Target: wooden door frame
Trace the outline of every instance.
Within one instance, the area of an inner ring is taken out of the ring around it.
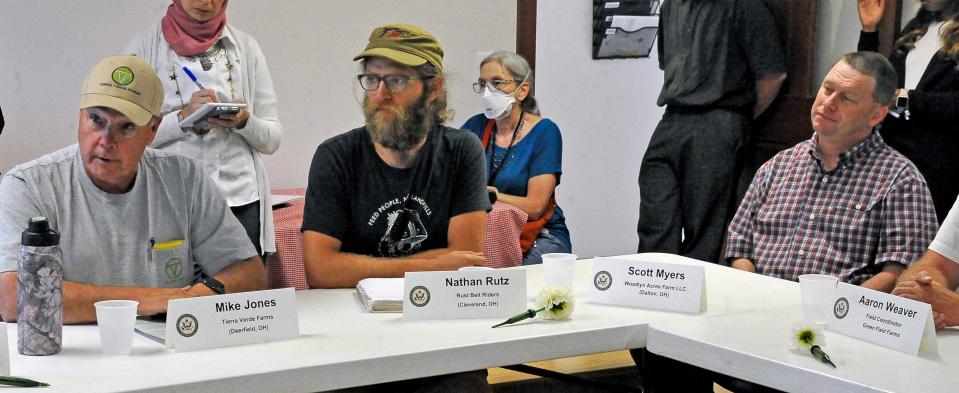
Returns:
[[[517,28],[516,35],[516,52],[525,58],[528,62],[532,70],[535,70],[536,58],[536,30],[537,0],[517,0],[517,15],[516,24]]]

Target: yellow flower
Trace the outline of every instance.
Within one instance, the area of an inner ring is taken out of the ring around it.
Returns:
[[[791,343],[793,348],[806,352],[810,350],[815,345],[821,346],[825,345],[822,328],[817,325],[811,325],[800,323],[793,328],[791,335]]]

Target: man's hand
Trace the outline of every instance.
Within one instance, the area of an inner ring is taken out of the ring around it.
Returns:
[[[482,252],[462,251],[453,251],[436,257],[434,260],[439,271],[454,271],[460,268],[470,266],[485,266],[485,258]]]
[[[932,311],[933,318],[935,327],[936,330],[940,330],[946,328],[945,319],[946,318],[945,314],[939,313]]]
[[[180,288],[173,288],[157,289],[155,295],[141,300],[137,310],[137,314],[143,316],[150,316],[166,312],[169,300],[200,296],[199,294],[192,294],[190,290],[192,286],[187,286]]]
[[[875,32],[882,17],[884,12],[885,4],[885,0],[858,0],[857,3],[859,16],[862,26],[862,30],[866,32]]]
[[[235,114],[223,114],[216,117],[211,117],[206,120],[207,124],[214,127],[240,129],[244,128],[250,116],[250,114],[244,107]],[[233,102],[236,103],[245,103],[244,99],[238,99]]]
[[[938,282],[932,280],[932,277],[925,272],[921,272],[916,275],[915,279],[901,282],[893,289],[892,294],[895,295],[930,304],[935,314],[942,314],[940,318],[936,318],[937,328],[949,326],[959,325],[959,294],[947,288]]]
[[[730,266],[737,269],[746,271],[751,272],[755,272],[756,270],[754,264],[748,259],[741,258],[733,261]]]

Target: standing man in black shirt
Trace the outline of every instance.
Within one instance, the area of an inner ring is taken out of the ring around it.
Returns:
[[[432,35],[412,25],[387,25],[375,28],[365,50],[353,60],[362,60],[362,72],[357,79],[365,92],[363,104],[366,125],[329,139],[318,147],[311,163],[302,230],[307,281],[311,287],[355,287],[359,280],[370,277],[402,277],[407,271],[454,270],[466,266],[483,265],[482,246],[489,202],[485,186],[483,148],[473,134],[442,126],[449,116],[445,82],[442,70],[442,49]]]
[[[735,209],[732,205],[740,151],[753,119],[760,115],[773,101],[786,77],[784,55],[772,13],[763,0],[668,0],[661,6],[657,45],[660,68],[664,70],[664,83],[657,104],[667,109],[651,138],[640,169],[639,182],[641,196],[638,228],[639,252],[665,252],[718,263],[726,220]],[[651,353],[643,349],[632,351],[633,358],[643,371],[645,391],[712,392],[712,375],[705,371]]]
[[[784,55],[772,13],[763,0],[668,0],[662,5],[657,43],[660,68],[664,70],[664,83],[657,104],[667,109],[651,138],[640,169],[639,182],[641,196],[638,228],[639,252],[666,252],[711,262],[718,262],[726,221],[734,209],[732,205],[740,150],[753,120],[765,110],[776,96],[786,76]]]

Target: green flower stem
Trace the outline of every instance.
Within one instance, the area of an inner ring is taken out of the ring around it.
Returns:
[[[45,383],[24,378],[13,377],[9,376],[0,376],[0,385],[5,385],[21,387],[47,387],[51,385]]]
[[[529,309],[524,312],[512,317],[505,321],[491,327],[494,328],[509,324],[512,324],[526,319],[530,319],[535,317],[539,312],[543,311],[546,307],[538,309]]]
[[[811,347],[810,351],[812,355],[822,362],[832,367],[832,368],[836,368],[836,365],[832,362],[827,354],[822,350],[820,346],[816,345]]]

